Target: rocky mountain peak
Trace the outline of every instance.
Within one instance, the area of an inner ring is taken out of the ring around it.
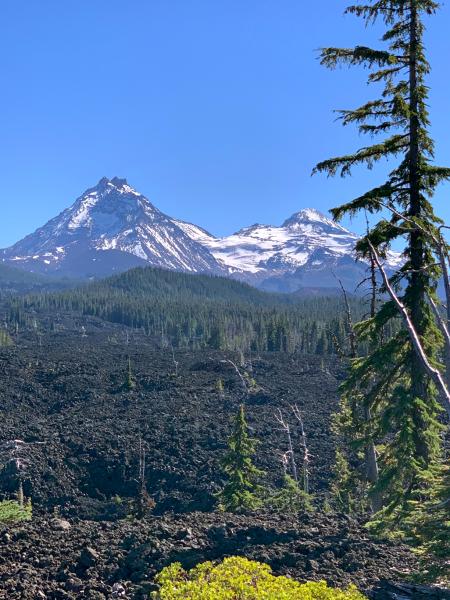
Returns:
[[[128,186],[128,183],[126,178],[121,178],[114,176],[110,181],[110,183],[116,187],[121,188],[125,187],[123,186]]]
[[[305,208],[293,214],[283,223],[282,227],[291,228],[300,227],[309,225],[334,229],[349,233],[347,230],[315,208]]]
[[[4,262],[34,271],[55,272],[79,276],[94,275],[108,275],[117,270],[122,271],[132,267],[147,264],[173,270],[220,273],[222,269],[208,249],[185,232],[179,223],[158,210],[148,199],[129,185],[126,179],[117,177],[110,179],[104,177],[93,187],[88,189],[68,208],[33,233],[2,252]]]

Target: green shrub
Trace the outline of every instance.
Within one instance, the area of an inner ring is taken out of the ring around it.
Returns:
[[[27,501],[22,507],[19,502],[12,500],[5,500],[0,502],[0,525],[6,525],[13,524],[18,522],[31,520],[32,516],[32,508],[31,501]]]
[[[312,496],[300,488],[300,484],[287,474],[284,478],[284,483],[283,487],[275,492],[268,500],[268,505],[274,510],[285,513],[294,514],[303,511],[313,511]]]
[[[186,573],[178,562],[165,568],[157,575],[156,580],[160,587],[159,592],[153,592],[151,597],[155,600],[364,600],[364,596],[353,586],[343,590],[329,588],[325,582],[310,582],[302,584],[286,577],[273,575],[269,566],[240,557],[231,557],[216,565],[210,562],[203,563]]]
[[[13,345],[13,342],[8,332],[0,329],[0,347],[8,347]]]

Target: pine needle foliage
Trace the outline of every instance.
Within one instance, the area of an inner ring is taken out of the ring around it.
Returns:
[[[351,468],[348,459],[342,449],[336,448],[335,462],[333,470],[333,477],[331,485],[331,496],[333,505],[339,512],[343,512],[347,514],[353,514],[357,511],[356,484],[357,478]]]
[[[179,563],[174,563],[163,569],[156,577],[156,582],[159,586],[159,590],[152,593],[152,599],[157,600],[308,600],[364,600],[365,596],[360,593],[355,586],[350,586],[344,590],[330,588],[325,582],[314,582],[300,583],[288,577],[273,575],[269,566],[265,564],[235,556],[226,558],[220,563],[216,565],[211,562],[201,563],[189,571],[185,571]]]
[[[422,567],[420,571],[420,578],[426,581],[437,581],[443,585],[450,585],[450,571],[449,567],[450,547],[450,468],[447,464],[443,469],[442,475],[438,484],[432,487],[432,493],[427,502],[413,501],[411,513],[405,524],[405,528],[410,539],[414,541],[422,557]]]
[[[269,500],[268,504],[273,510],[289,514],[294,514],[303,511],[313,511],[312,496],[303,490],[295,479],[289,475],[285,475],[284,480],[284,485],[273,494]]]
[[[0,329],[0,347],[8,347],[13,345],[13,342],[8,332],[2,329]]]
[[[0,502],[0,525],[11,525],[18,522],[31,520],[32,516],[32,506],[29,500],[21,505],[20,502],[13,500],[5,500]]]
[[[440,221],[434,213],[431,200],[437,186],[450,178],[450,169],[433,165],[434,145],[429,133],[428,94],[426,78],[430,70],[423,42],[425,17],[435,14],[440,4],[431,0],[370,0],[347,7],[346,13],[362,18],[368,26],[379,20],[386,26],[379,50],[358,45],[354,48],[324,48],[321,53],[321,64],[331,69],[341,65],[365,67],[369,72],[368,81],[382,88],[380,96],[355,109],[338,111],[344,126],[355,125],[361,134],[368,134],[374,142],[350,154],[332,158],[318,164],[314,171],[346,177],[358,166],[371,169],[382,160],[388,159],[390,164],[396,164],[385,181],[360,196],[332,210],[335,220],[364,211],[379,217],[356,246],[360,256],[370,258],[368,239],[383,257],[393,242],[402,238],[404,245],[404,262],[390,278],[409,314],[431,363],[437,365],[442,341],[427,298],[435,298],[437,282],[440,276],[430,234],[437,234]],[[376,314],[358,325],[359,340],[376,340],[367,356],[354,359],[346,385],[347,393],[357,392],[372,415],[372,433],[383,445],[380,450],[377,492],[383,496],[387,512],[396,512],[399,520],[413,495],[418,500],[428,489],[428,484],[435,476],[440,458],[441,444],[438,416],[441,410],[434,387],[413,350],[406,331],[401,325],[394,336],[383,339],[383,328],[399,318],[397,307],[388,300],[377,308]]]
[[[219,496],[220,502],[219,506],[223,510],[233,512],[242,512],[255,510],[261,507],[263,503],[263,488],[258,482],[264,473],[253,464],[253,457],[256,452],[257,441],[249,436],[244,407],[241,405],[235,418],[233,432],[228,441],[228,451],[222,462],[222,468],[227,477],[227,481]]]

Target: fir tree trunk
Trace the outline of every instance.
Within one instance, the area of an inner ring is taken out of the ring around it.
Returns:
[[[381,492],[376,488],[379,478],[379,470],[375,444],[372,436],[371,436],[365,449],[366,473],[367,480],[371,485],[374,490],[371,495],[370,501],[372,512],[375,513],[382,509],[383,505],[383,500]],[[374,319],[376,312],[377,287],[376,268],[375,261],[372,252],[370,255],[370,279],[371,285],[370,308],[370,316]],[[371,410],[369,406],[365,406],[364,411],[364,418],[369,427],[372,419]]]
[[[445,343],[444,351],[444,355],[445,377],[445,381],[448,389],[450,390],[450,345]],[[446,322],[447,328],[450,327],[450,307],[447,301],[447,306],[446,310],[447,314],[447,320]],[[450,298],[450,294],[448,297]]]
[[[445,248],[445,241],[441,236],[439,237],[440,247],[439,256],[443,275],[446,301],[446,325],[448,330],[450,331],[450,283],[447,259]],[[450,345],[446,343],[444,349],[445,381],[448,389],[450,390]]]
[[[419,100],[417,76],[418,64],[417,60],[418,42],[418,27],[417,0],[410,0],[410,35],[409,76],[410,98],[410,117],[409,126],[410,130],[409,155],[410,197],[409,215],[414,218],[420,218],[422,214],[422,200],[420,186],[419,159],[419,132],[420,128],[419,113]],[[424,336],[424,310],[426,299],[426,280],[423,233],[419,230],[415,230],[410,234],[409,247],[411,266],[411,272],[409,282],[409,292],[411,320],[419,336]],[[411,388],[412,398],[425,399],[427,395],[427,378],[420,360],[412,350],[411,355]],[[415,439],[417,458],[421,458],[428,464],[429,456],[427,445],[421,433],[426,430],[426,425],[423,421],[420,411],[412,410],[415,423],[416,439]]]
[[[368,482],[374,487],[378,482],[379,478],[379,474],[377,458],[375,445],[373,439],[370,439],[367,444],[365,451],[366,475]],[[370,499],[371,508],[373,513],[379,512],[383,506],[383,500],[381,492],[375,489],[372,493]],[[366,423],[370,423],[372,417],[371,414],[370,408],[366,406],[364,413]]]

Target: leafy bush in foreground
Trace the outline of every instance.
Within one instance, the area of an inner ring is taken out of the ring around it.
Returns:
[[[32,516],[32,506],[30,501],[26,502],[22,507],[19,502],[12,500],[5,500],[0,502],[0,525],[6,525],[13,524],[17,522],[31,520]]]
[[[325,582],[310,582],[303,584],[283,576],[274,576],[268,565],[249,560],[242,557],[231,557],[216,565],[210,562],[202,563],[187,573],[179,563],[174,563],[162,570],[156,577],[156,581],[160,586],[160,590],[152,594],[153,600],[365,600],[364,596],[353,586],[343,590],[329,588]]]

